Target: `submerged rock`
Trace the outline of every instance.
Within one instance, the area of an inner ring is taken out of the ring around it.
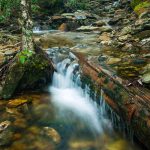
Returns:
[[[40,45],[38,46],[40,46],[45,49],[55,47],[62,47],[66,46],[71,47],[74,45],[73,41],[65,37],[66,36],[53,35],[47,34],[49,35],[45,35],[39,39],[40,40],[36,42]]]
[[[14,100],[10,100],[7,105],[7,107],[14,108],[24,104],[28,102],[28,100],[24,99],[16,99]]]
[[[40,105],[35,106],[37,107],[33,107],[33,116],[35,117],[35,121],[40,123],[41,124],[45,125],[49,125],[54,118],[54,111],[52,107],[46,104],[42,104]]]
[[[119,140],[115,142],[109,145],[108,145],[106,149],[109,150],[126,150],[127,144],[127,142],[123,140]]]
[[[0,125],[0,133],[6,129],[11,123],[11,122],[7,120],[8,121],[1,122]]]
[[[48,127],[44,127],[44,131],[47,136],[56,144],[59,144],[61,142],[61,138],[59,134],[54,128]]]
[[[0,125],[0,146],[3,146],[9,144],[11,142],[13,134],[10,128],[10,126],[11,122],[7,120],[8,121],[1,122]]]

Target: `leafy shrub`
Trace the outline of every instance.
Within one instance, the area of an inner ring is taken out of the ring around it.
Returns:
[[[87,5],[87,0],[82,0],[82,3],[81,0],[68,0],[65,4],[66,7],[72,9],[86,9]]]
[[[131,5],[132,9],[133,9],[143,1],[141,0],[131,0]]]
[[[18,10],[19,8],[20,0],[0,0],[0,22],[3,22],[7,20],[11,15],[11,13],[12,15],[14,10]]]

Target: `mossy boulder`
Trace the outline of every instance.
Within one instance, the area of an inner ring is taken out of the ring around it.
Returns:
[[[47,83],[51,81],[54,69],[51,61],[45,53],[40,49],[39,49],[29,57],[25,59],[21,59],[24,58],[20,52],[15,58],[14,61],[10,66],[8,70],[8,72],[6,76],[1,95],[2,98],[7,99],[11,97],[14,93],[16,91],[24,89],[32,89],[41,88]]]

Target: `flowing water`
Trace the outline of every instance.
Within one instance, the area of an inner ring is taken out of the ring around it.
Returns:
[[[0,102],[0,106],[6,105],[6,109],[0,109],[1,114],[0,121],[1,122],[0,127],[6,124],[6,128],[2,133],[0,130],[0,150],[140,150],[139,146],[133,143],[133,133],[121,119],[113,111],[105,102],[103,98],[103,90],[101,90],[101,94],[98,98],[95,92],[91,99],[91,89],[87,86],[83,90],[81,87],[80,75],[79,66],[74,56],[66,55],[72,58],[64,59],[58,63],[56,63],[56,68],[57,72],[54,73],[53,82],[46,93],[25,93],[9,101]],[[95,41],[96,35],[86,35],[82,33],[68,33],[70,38],[80,44],[76,46],[75,49],[85,52],[85,51],[92,56],[97,56],[100,51],[100,47],[96,46]],[[35,33],[44,34],[37,28],[35,28]],[[20,100],[29,102],[20,105]],[[56,48],[52,51],[60,50],[60,48]],[[56,35],[60,36],[59,31]],[[43,32],[49,32],[48,30]],[[57,51],[55,55],[58,55]],[[13,107],[17,105],[19,107]]]
[[[52,97],[52,103],[55,108],[56,120],[60,120],[65,124],[71,126],[71,133],[69,128],[67,133],[69,137],[67,141],[65,149],[74,150],[131,150],[137,150],[138,148],[134,145],[128,142],[124,136],[119,134],[119,132],[114,131],[113,126],[116,122],[116,116],[112,111],[112,121],[108,118],[107,111],[108,107],[105,103],[103,99],[103,90],[101,93],[101,97],[99,97],[100,105],[93,101],[92,100],[89,95],[89,89],[87,86],[84,90],[80,88],[80,75],[78,71],[79,67],[78,63],[69,59],[66,59],[61,62],[57,64],[57,72],[54,73],[52,87],[51,85],[50,90]],[[63,150],[63,146],[59,149]],[[66,130],[65,132],[67,132],[67,128]]]

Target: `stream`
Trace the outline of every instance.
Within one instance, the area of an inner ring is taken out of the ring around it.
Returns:
[[[1,122],[5,119],[11,120],[11,122],[4,122],[8,127],[4,135],[0,136],[1,143],[5,146],[0,146],[0,150],[71,150],[141,150],[140,146],[133,142],[133,134],[131,130],[125,127],[124,123],[105,102],[103,96],[103,92],[101,89],[101,96],[94,99],[90,97],[90,89],[87,85],[84,89],[80,88],[82,84],[80,80],[80,67],[77,61],[71,53],[68,54],[68,48],[62,48],[54,47],[46,49],[47,54],[52,58],[56,66],[56,72],[54,72],[52,83],[42,94],[42,92],[24,93],[15,99],[9,101],[7,105],[7,109],[2,112]],[[63,36],[72,40],[75,42],[75,46],[71,49],[75,51],[84,53],[95,60],[101,51],[99,45],[96,44],[97,33],[88,34],[71,32],[66,33],[55,31],[45,31],[57,36]],[[43,34],[41,30],[37,30],[36,33]],[[26,100],[28,101],[20,105],[20,102]],[[9,127],[10,123],[13,126]]]
[[[87,86],[84,90],[79,86],[81,86],[80,75],[78,71],[79,67],[78,63],[74,59],[74,61],[67,58],[61,62],[57,64],[57,72],[54,73],[52,86],[50,88],[50,92],[52,96],[52,103],[55,109],[56,117],[55,119],[59,122],[63,122],[64,126],[69,126],[64,130],[65,134],[68,138],[65,144],[61,145],[59,148],[62,150],[70,149],[68,150],[128,150],[139,150],[134,143],[127,141],[127,138],[115,130],[114,129],[111,121],[108,116],[107,111],[107,106],[103,99],[103,91],[100,98],[99,96],[100,106],[90,98],[89,94],[89,89]],[[112,118],[112,120],[114,119],[116,118]]]

